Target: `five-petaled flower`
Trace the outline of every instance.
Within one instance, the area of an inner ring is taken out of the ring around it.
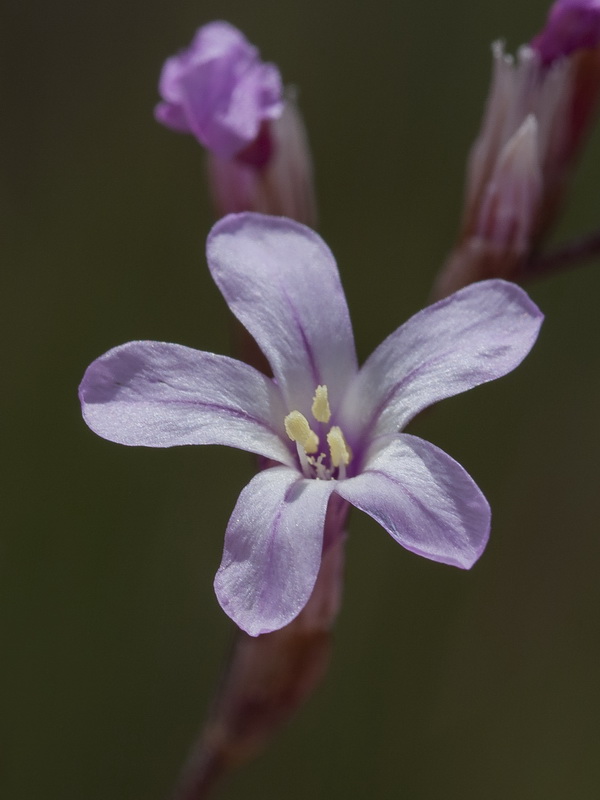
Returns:
[[[275,464],[259,472],[242,491],[227,528],[223,559],[214,583],[221,606],[243,630],[254,636],[283,627],[300,612],[310,597],[321,562],[325,513],[333,493],[376,519],[404,548],[439,562],[469,569],[483,551],[489,534],[490,510],[484,496],[463,468],[438,448],[412,435],[398,432],[420,411],[431,404],[511,372],[527,354],[537,337],[543,315],[520,287],[497,279],[475,284],[421,311],[387,338],[359,370],[347,305],[333,256],[316,232],[284,218],[244,214],[228,216],[216,224],[208,238],[207,256],[212,275],[233,313],[254,337],[271,364],[273,379],[234,359],[169,343],[138,341],[114,348],[90,365],[79,389],[85,421],[96,433],[117,443],[158,447],[188,444],[224,444],[256,453]]]

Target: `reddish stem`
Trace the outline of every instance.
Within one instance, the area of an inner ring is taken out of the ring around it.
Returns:
[[[600,230],[585,237],[580,238],[564,245],[547,254],[538,254],[529,259],[523,269],[521,276],[526,279],[537,277],[578,266],[582,263],[600,255]]]

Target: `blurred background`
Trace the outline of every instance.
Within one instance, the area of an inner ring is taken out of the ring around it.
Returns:
[[[361,357],[425,303],[434,277],[453,241],[461,209],[465,156],[478,128],[490,73],[490,42],[502,36],[512,51],[536,32],[548,12],[546,0],[472,0],[438,3],[259,0],[108,0],[98,3],[4,0],[0,27],[4,107],[1,190],[4,365],[0,593],[2,627],[0,795],[11,800],[161,800],[168,794],[208,706],[234,629],[211,590],[228,515],[254,468],[250,456],[226,448],[131,449],[104,442],[81,422],[76,389],[86,365],[108,348],[132,339],[158,339],[224,353],[230,352],[228,313],[205,268],[204,241],[213,220],[205,186],[203,153],[193,138],[173,134],[152,121],[162,60],[189,42],[196,27],[218,17],[237,24],[298,90],[314,154],[322,234],[339,260]],[[404,552],[365,514],[351,517],[344,600],[329,677],[316,695],[262,757],[227,780],[221,796],[235,800],[271,797],[529,800],[597,797],[600,784],[600,651],[599,422],[598,310],[599,262],[529,287],[547,317],[539,343],[521,368],[502,380],[441,404],[409,429],[446,450],[473,475],[490,501],[494,513],[491,545],[468,574]],[[558,239],[599,227],[600,134],[590,140]]]

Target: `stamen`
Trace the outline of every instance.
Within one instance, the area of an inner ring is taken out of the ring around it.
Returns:
[[[351,451],[345,440],[341,429],[337,426],[332,426],[327,436],[327,440],[330,451],[330,457],[332,465],[337,468],[341,465],[347,465],[351,459]]]
[[[311,429],[307,420],[299,411],[294,410],[284,418],[285,431],[291,440],[298,443],[304,450],[308,454],[316,453],[318,451],[319,441],[318,437],[315,432]]]
[[[318,422],[324,423],[328,423],[331,416],[331,412],[328,400],[328,390],[326,385],[319,385],[316,389],[311,410],[314,417]]]

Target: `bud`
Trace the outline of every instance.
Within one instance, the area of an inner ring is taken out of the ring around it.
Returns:
[[[541,194],[542,180],[538,145],[539,141],[537,120],[533,114],[529,114],[523,123],[501,150],[496,164],[483,194],[475,232],[475,236],[488,242],[493,246],[506,249],[519,256],[527,251]]]
[[[589,126],[600,88],[600,0],[559,0],[552,8],[546,27],[530,44],[520,48],[515,59],[505,54],[502,42],[493,44],[494,72],[481,130],[469,156],[465,206],[459,242],[441,272],[434,293],[438,299],[471,282],[485,278],[502,277],[517,280],[523,275],[528,260],[552,227],[562,206],[570,175],[584,135]]]
[[[534,122],[528,140],[535,139],[535,147],[529,146],[528,151],[532,158],[535,154],[538,169],[531,163],[527,172],[532,175],[540,170],[545,173],[551,168],[564,147],[564,121],[572,89],[571,75],[566,62],[560,62],[548,71],[543,70],[538,56],[531,48],[524,46],[519,50],[516,60],[504,54],[504,45],[497,41],[493,46],[494,68],[491,92],[487,102],[481,131],[471,150],[467,173],[467,196],[463,235],[471,235],[480,225],[478,218],[482,211],[481,206],[493,177],[497,181],[502,171],[502,162],[506,162],[507,146],[529,117]]]
[[[312,165],[305,129],[291,89],[284,94],[279,71],[274,65],[262,62],[257,51],[236,28],[224,22],[213,22],[199,29],[189,47],[166,61],[161,74],[159,88],[163,100],[155,109],[155,119],[174,130],[193,134],[207,150],[209,179],[213,200],[219,216],[232,212],[251,211],[287,216],[312,226],[317,222],[312,175]]]
[[[484,185],[478,204],[478,213],[473,216],[473,229],[471,233],[449,258],[436,286],[437,297],[441,297],[453,292],[455,287],[490,277],[510,278],[528,252],[542,192],[542,179],[538,146],[539,141],[538,126],[535,116],[530,114],[501,150],[489,180]]]

